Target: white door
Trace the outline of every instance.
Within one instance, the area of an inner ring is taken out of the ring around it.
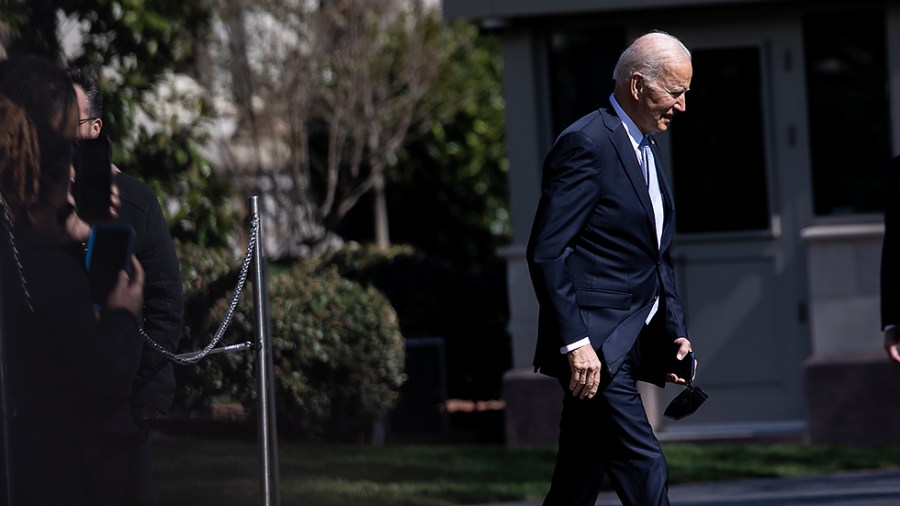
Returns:
[[[699,362],[697,382],[711,397],[696,415],[676,423],[661,418],[660,430],[671,434],[703,432],[707,434],[802,430],[804,415],[803,361],[811,351],[806,305],[805,258],[799,231],[809,202],[808,169],[801,129],[805,116],[797,23],[747,20],[743,26],[721,23],[671,24],[663,28],[681,39],[693,51],[694,79],[687,97],[687,112],[674,120],[670,133],[658,136],[676,198],[677,233],[673,252],[680,293],[687,310],[688,326]],[[656,399],[658,414],[681,388],[669,386]]]

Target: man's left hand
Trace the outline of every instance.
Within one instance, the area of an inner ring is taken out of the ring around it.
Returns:
[[[680,337],[673,342],[679,344],[679,348],[676,354],[676,358],[680,360],[684,359],[688,353],[692,351],[691,342],[685,337]],[[681,378],[674,374],[671,373],[667,375],[667,381],[671,383],[680,384],[687,384],[688,380],[687,378]],[[696,374],[697,360],[695,360],[694,366],[695,376]],[[693,381],[694,377],[689,379]]]

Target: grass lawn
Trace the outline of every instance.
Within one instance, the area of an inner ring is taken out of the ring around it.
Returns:
[[[512,449],[496,446],[451,445],[343,446],[282,441],[279,446],[282,504],[286,506],[441,506],[522,500],[542,497],[546,491],[555,456],[555,448]],[[172,506],[211,504],[218,506],[244,506],[262,503],[259,469],[259,448],[254,440],[181,436],[153,433],[156,478],[161,504]],[[900,466],[900,447],[856,448],[791,444],[754,445],[750,444],[668,444],[663,446],[669,463],[672,484],[679,483],[807,474]]]

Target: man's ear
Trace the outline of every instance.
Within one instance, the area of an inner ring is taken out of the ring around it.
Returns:
[[[98,118],[97,120],[92,123],[91,130],[91,138],[95,138],[99,137],[103,124],[102,119]]]
[[[642,75],[638,73],[633,73],[630,80],[630,93],[632,97],[635,101],[639,100],[640,96],[643,91],[644,85],[644,79]]]

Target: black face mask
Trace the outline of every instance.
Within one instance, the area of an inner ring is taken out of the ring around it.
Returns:
[[[679,420],[695,412],[703,403],[708,398],[708,394],[698,387],[689,384],[686,388],[673,399],[667,407],[664,413],[665,417],[675,420]]]

